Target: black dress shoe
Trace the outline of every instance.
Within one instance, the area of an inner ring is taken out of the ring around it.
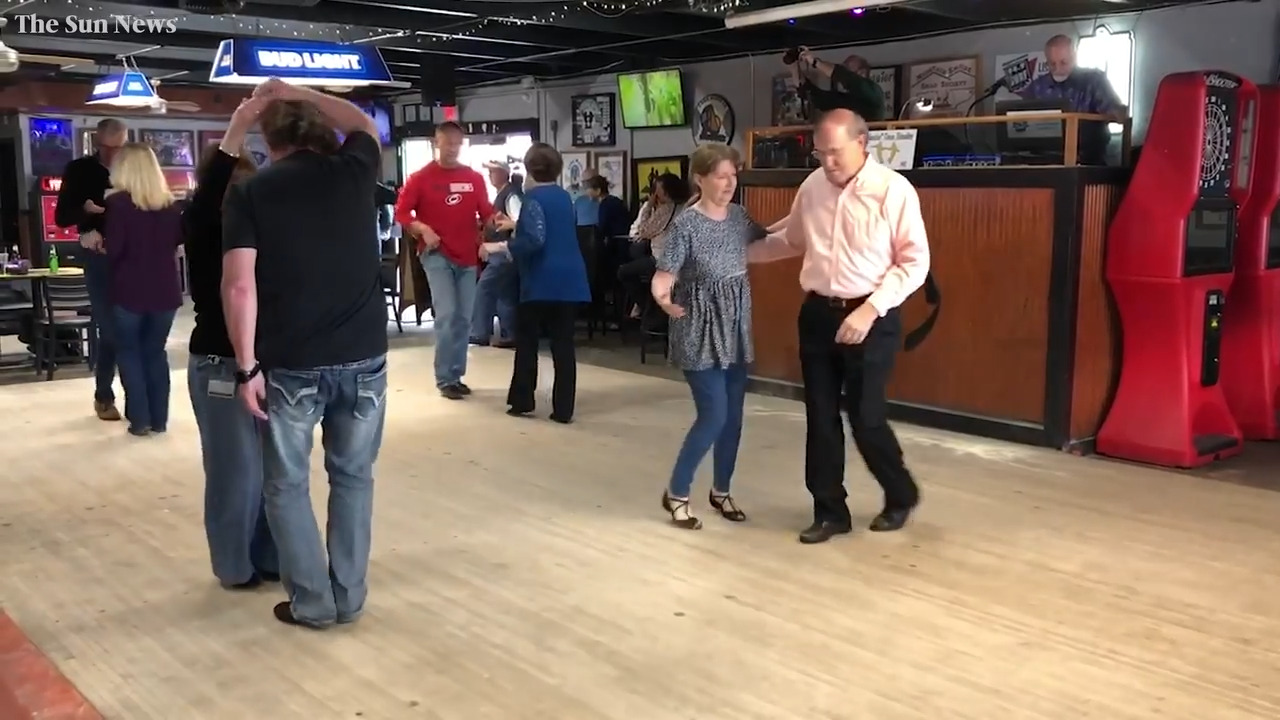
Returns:
[[[456,389],[464,396],[468,396],[472,394],[472,390],[469,386],[461,382],[455,384]]]
[[[869,527],[872,532],[889,532],[899,530],[903,528],[912,512],[913,508],[909,507],[907,508],[887,508],[874,518]]]
[[[850,523],[839,523],[828,521],[816,521],[811,526],[802,531],[799,535],[799,541],[804,544],[816,544],[825,542],[837,535],[850,533],[852,529]]]
[[[273,611],[274,617],[279,621],[287,625],[297,626],[313,630],[322,630],[327,629],[325,625],[303,621],[294,617],[291,610],[291,602],[285,601],[274,606]]]
[[[459,400],[464,398],[467,395],[458,385],[455,384],[451,385],[446,385],[440,388],[440,394],[444,397],[451,400]]]
[[[570,416],[564,416],[553,413],[548,418],[555,422],[561,424],[570,424],[573,422],[573,418]]]

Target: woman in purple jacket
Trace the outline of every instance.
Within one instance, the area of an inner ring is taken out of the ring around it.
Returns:
[[[110,166],[111,187],[105,198],[104,248],[110,260],[110,292],[117,334],[118,366],[125,393],[125,414],[131,435],[142,436],[166,430],[169,412],[170,370],[165,346],[175,315],[182,302],[176,253],[182,241],[181,216],[152,148],[140,143],[128,143],[121,148]]]

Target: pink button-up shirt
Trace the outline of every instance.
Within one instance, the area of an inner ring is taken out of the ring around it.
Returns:
[[[923,284],[930,267],[928,240],[915,188],[902,175],[868,158],[859,173],[844,188],[832,184],[821,170],[815,170],[799,187],[783,234],[770,239],[773,247],[757,256],[756,260],[803,252],[804,258],[798,281],[804,290],[826,296],[851,299],[868,297],[867,302],[882,316],[902,303]]]

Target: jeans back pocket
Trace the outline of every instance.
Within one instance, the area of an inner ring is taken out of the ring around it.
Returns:
[[[386,397],[388,380],[387,376],[388,367],[384,357],[380,366],[368,372],[358,373],[355,378],[356,395],[353,412],[356,419],[364,421],[375,418],[384,408]]]

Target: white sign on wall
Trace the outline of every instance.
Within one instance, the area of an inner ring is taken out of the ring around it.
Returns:
[[[889,129],[869,131],[867,145],[868,151],[879,163],[895,170],[910,170],[913,166],[918,133],[918,129]]]
[[[995,65],[995,81],[1003,78],[1006,82],[1006,86],[1000,88],[995,96],[997,102],[1015,100],[1019,98],[1017,94],[1034,80],[1048,73],[1046,60],[1043,51],[1035,51],[1015,54],[997,55]]]

